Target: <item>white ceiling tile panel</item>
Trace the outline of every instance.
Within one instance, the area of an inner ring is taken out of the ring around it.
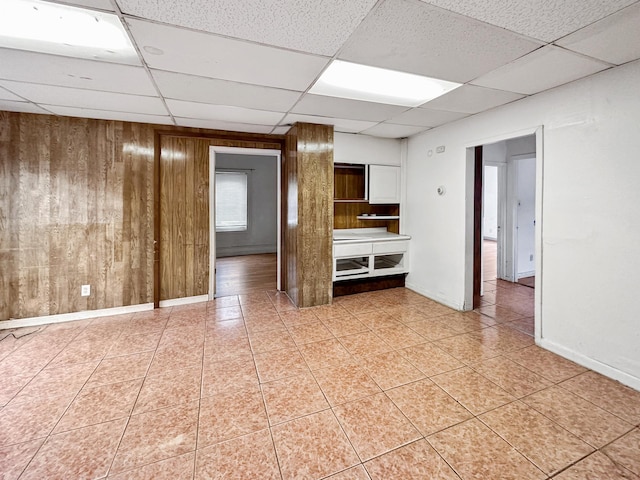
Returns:
[[[450,92],[426,103],[420,106],[423,107],[454,112],[463,112],[472,114],[476,113],[523,98],[525,96],[516,93],[486,88],[467,84],[457,88]]]
[[[549,45],[538,50],[507,65],[489,73],[471,82],[476,85],[524,94],[532,94],[567,83],[611,67],[605,63],[576,54],[555,46]]]
[[[541,44],[504,30],[424,3],[407,0],[387,0],[369,15],[354,34],[339,55],[341,59],[464,83],[507,63],[538,48]]]
[[[239,82],[300,91],[304,91],[319,74],[329,61],[327,58],[258,45],[249,42],[225,38],[214,35],[136,20],[128,19],[132,34],[141,50],[146,62],[151,68]],[[163,54],[152,54],[144,47],[151,47],[162,50]]]
[[[177,2],[173,0],[117,0],[123,12],[131,15],[218,34],[315,54],[333,56],[375,4],[377,0],[242,0],[193,0]]]
[[[7,49],[0,49],[0,79],[97,90],[153,96],[157,93],[147,73],[143,67],[125,65],[31,52]]]
[[[640,2],[580,30],[556,42],[557,44],[574,51],[618,65],[640,58]]]
[[[422,0],[423,2],[434,5],[516,32],[547,42],[553,41],[559,38],[615,12],[633,3],[638,0],[490,0]]]
[[[188,118],[176,117],[176,123],[180,126],[199,128],[206,128],[211,129],[244,132],[269,134],[274,129],[273,125],[259,125],[224,121],[220,120],[209,120]]]
[[[387,123],[381,123],[364,131],[365,134],[379,137],[396,138],[404,138],[428,130],[428,127],[410,126]]]
[[[54,2],[56,3],[67,4],[81,7],[85,7],[94,9],[98,9],[108,11],[114,11],[113,5],[110,0],[58,0]]]
[[[0,110],[7,111],[28,113],[45,114],[51,113],[32,103],[21,101],[14,101],[10,100],[0,99]]]
[[[414,108],[410,110],[392,118],[389,122],[399,125],[403,125],[429,127],[434,127],[460,119],[470,115],[467,113],[446,111],[423,108]]]
[[[288,111],[301,96],[301,92],[246,84],[242,83],[227,81],[163,71],[153,70],[152,73],[163,96],[167,98],[214,104],[236,106],[265,110]]]
[[[74,107],[97,110],[106,110],[157,115],[168,115],[159,97],[140,96],[108,92],[104,92],[36,84],[8,81],[0,81],[0,85],[18,95],[35,103],[42,104]]]
[[[0,88],[0,100],[7,100],[14,101],[23,102],[26,101],[22,98],[14,94],[3,88]]]
[[[276,125],[283,117],[285,113],[269,111],[250,109],[239,107],[216,105],[168,99],[167,104],[168,108],[175,117],[179,117],[208,120],[219,120],[240,123],[267,125]]]
[[[118,120],[122,121],[146,123],[156,124],[173,125],[171,117],[167,115],[151,115],[135,113],[104,110],[97,110],[81,108],[47,105],[43,106],[57,115],[108,120]]]
[[[290,112],[297,113],[358,120],[377,121],[384,121],[407,110],[407,107],[346,99],[319,95],[306,94],[296,105]]]
[[[283,135],[287,133],[291,127],[287,126],[277,126],[279,127],[275,127],[270,133],[277,135]]]
[[[337,131],[347,133],[358,133],[366,129],[374,126],[377,122],[355,120],[308,115],[300,114],[289,114],[279,123],[290,125],[299,122],[313,123],[327,125],[334,125],[334,130]]]

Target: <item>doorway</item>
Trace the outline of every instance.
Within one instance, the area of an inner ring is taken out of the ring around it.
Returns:
[[[209,299],[224,296],[250,293],[259,290],[280,290],[280,222],[281,196],[280,192],[281,154],[279,150],[256,149],[212,146],[210,150],[209,188],[210,196],[210,268]]]

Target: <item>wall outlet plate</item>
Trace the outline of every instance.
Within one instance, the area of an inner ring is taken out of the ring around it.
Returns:
[[[91,288],[90,285],[82,285],[81,288],[81,296],[85,297],[86,296],[90,296],[90,292]]]

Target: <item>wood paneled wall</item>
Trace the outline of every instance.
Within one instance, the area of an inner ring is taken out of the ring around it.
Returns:
[[[332,251],[334,178],[333,173],[333,126],[298,123],[287,133],[284,178],[285,189],[283,196],[286,200],[283,210],[283,222],[286,250],[286,290],[296,305],[306,307],[331,303],[332,295]]]
[[[365,213],[367,214],[399,216],[399,205],[370,204],[366,201],[362,202],[334,202],[334,229],[341,229],[386,227],[389,232],[399,233],[399,220],[361,220],[356,217]]]
[[[151,302],[153,298],[153,177],[154,127],[150,125],[19,113],[0,112],[0,320],[55,314]],[[81,284],[91,284],[91,296],[80,296]]]
[[[167,133],[160,136],[160,222],[159,300],[166,300],[207,294],[209,285],[209,149],[210,145],[249,148],[282,149],[279,142],[262,142],[233,139],[208,138],[200,136],[190,136]],[[200,135],[196,131],[191,135]]]

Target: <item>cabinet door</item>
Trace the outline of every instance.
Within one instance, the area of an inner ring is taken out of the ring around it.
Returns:
[[[394,166],[369,165],[369,204],[400,204],[400,167]]]

